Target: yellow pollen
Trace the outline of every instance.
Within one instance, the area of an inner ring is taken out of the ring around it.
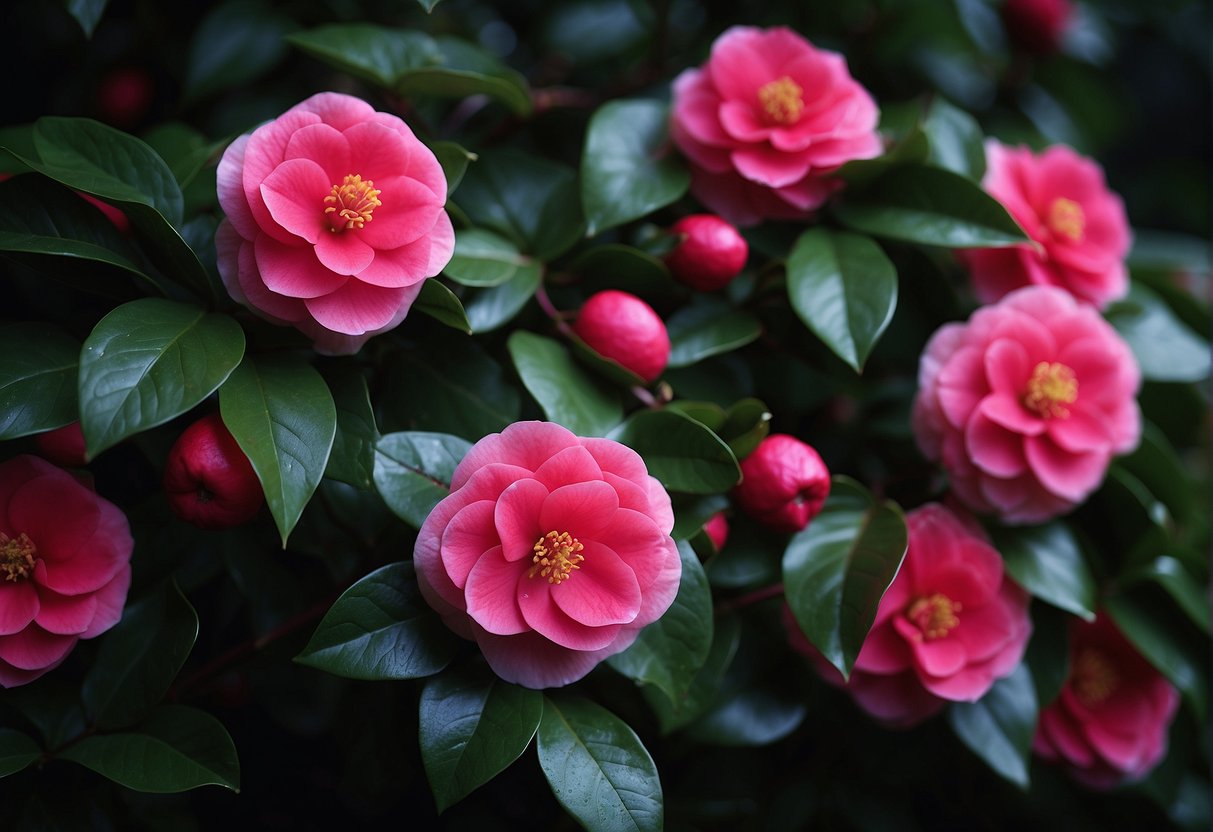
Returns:
[[[1079,386],[1074,371],[1065,365],[1059,363],[1039,362],[1027,384],[1027,388],[1022,400],[1025,407],[1046,419],[1053,418],[1065,419],[1069,417],[1070,411],[1067,405],[1073,404],[1077,400]]]
[[[926,640],[932,640],[946,636],[961,622],[956,614],[962,611],[962,603],[953,601],[941,593],[936,593],[928,597],[920,598],[910,605],[906,613],[907,618],[918,627]]]
[[[1085,214],[1080,204],[1065,198],[1056,198],[1049,206],[1046,219],[1046,223],[1050,231],[1056,236],[1064,237],[1072,242],[1078,242],[1082,240],[1085,228]]]
[[[333,186],[329,195],[324,198],[325,207],[324,212],[328,216],[332,231],[363,228],[366,223],[372,221],[372,211],[383,204],[378,198],[381,191],[374,188],[371,180],[363,180],[359,174],[350,174],[345,176],[342,184]]]
[[[758,98],[767,121],[774,124],[793,125],[800,119],[803,109],[802,88],[787,75],[763,85],[758,91]]]
[[[1076,697],[1084,706],[1095,707],[1106,701],[1115,691],[1119,685],[1119,677],[1114,667],[1101,652],[1088,648],[1079,653],[1075,660],[1071,673],[1071,684]]]
[[[527,573],[529,578],[545,577],[550,584],[559,584],[570,577],[572,570],[580,569],[579,563],[585,560],[581,553],[584,549],[583,544],[566,532],[551,531],[539,539],[534,548],[533,565]]]
[[[0,532],[0,573],[5,581],[15,582],[28,577],[33,570],[37,549],[27,534],[21,533],[15,538],[10,538],[5,532]]]

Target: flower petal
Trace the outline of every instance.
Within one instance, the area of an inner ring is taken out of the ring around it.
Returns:
[[[88,629],[97,611],[98,603],[95,593],[72,596],[61,595],[45,589],[40,593],[41,607],[36,618],[37,624],[50,633],[65,635],[79,635]]]
[[[543,502],[539,515],[539,526],[546,531],[568,532],[578,538],[595,538],[612,520],[619,506],[616,492],[610,485],[597,479],[559,487],[551,492]]]
[[[505,560],[514,561],[533,558],[536,542],[550,530],[541,527],[540,510],[549,493],[545,487],[534,479],[527,478],[519,480],[505,489],[496,501],[494,520]]]
[[[530,580],[526,577],[528,569],[527,563],[505,560],[499,545],[485,552],[475,564],[468,575],[464,589],[468,613],[474,621],[487,631],[499,635],[512,635],[528,631],[529,627],[523,617],[517,601],[520,583]]]
[[[495,505],[491,500],[472,502],[454,514],[442,533],[440,550],[443,568],[454,585],[463,589],[471,571],[484,554],[500,545],[494,524]]]
[[[312,244],[316,244],[321,234],[330,234],[330,227],[326,218],[324,198],[331,188],[329,178],[321,167],[309,159],[292,159],[282,163],[261,183],[260,192],[271,217],[280,227]]]
[[[344,285],[326,295],[305,299],[307,309],[321,326],[334,331],[351,335],[359,335],[374,330],[381,330],[394,320],[402,320],[404,316],[399,314],[403,306],[406,310],[418,293],[411,286],[398,289],[375,286],[350,278]]]
[[[40,609],[39,595],[32,581],[25,579],[14,582],[0,580],[0,636],[10,635],[22,631],[34,620]]]
[[[375,249],[364,240],[359,230],[345,230],[334,232],[327,232],[316,237],[314,250],[316,259],[326,268],[339,275],[356,275],[370,265],[375,256]]]
[[[254,250],[258,274],[268,290],[287,297],[308,299],[327,295],[340,289],[349,280],[348,276],[335,273],[317,260],[314,247],[307,245],[285,245],[268,235],[262,234],[257,237]],[[326,239],[330,235],[326,234],[319,239]]]
[[[585,562],[563,582],[551,586],[550,593],[556,605],[572,619],[587,626],[596,627],[613,624],[626,624],[634,621],[641,608],[641,590],[634,572],[614,551],[599,542],[585,548]]]
[[[555,643],[572,650],[586,651],[603,649],[612,643],[620,631],[622,625],[587,626],[571,618],[556,605],[553,594],[559,587],[539,578],[519,583],[518,604],[528,625],[538,633]]]

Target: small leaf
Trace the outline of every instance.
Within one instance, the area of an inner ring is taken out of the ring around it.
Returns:
[[[1029,784],[1028,766],[1033,736],[1036,730],[1038,707],[1031,674],[1027,666],[1021,663],[1009,676],[998,680],[982,698],[975,702],[955,702],[948,708],[948,722],[964,744],[986,763],[996,774],[1025,790]]]
[[[264,489],[267,502],[285,546],[287,539],[323,476],[335,438],[337,415],[332,396],[319,373],[308,365],[289,358],[266,357],[255,360],[247,356],[220,389],[220,411],[224,422],[252,464]]]
[[[482,229],[469,229],[456,231],[455,252],[443,272],[451,279],[463,285],[475,287],[490,287],[497,286],[511,279],[522,265],[527,262],[512,243],[493,233]]]
[[[704,298],[676,312],[666,323],[671,345],[668,366],[673,368],[688,366],[708,357],[734,350],[754,341],[761,335],[762,327],[758,319],[746,312],[735,309],[725,302],[712,298]]]
[[[6,777],[22,770],[41,756],[42,750],[36,742],[26,735],[18,731],[6,728],[0,728],[0,778]]]
[[[877,244],[869,238],[844,232],[833,232],[818,228],[808,231],[799,237],[787,262],[789,298],[798,316],[835,354],[857,371],[861,372],[870,352],[891,321],[897,304],[898,282],[895,267]]]
[[[880,600],[897,574],[909,543],[903,511],[892,501],[879,502],[853,479],[835,476],[829,496],[820,514],[790,540],[782,561],[787,601],[806,638],[847,678],[874,621]]]
[[[1139,582],[1152,582],[1163,588],[1190,619],[1206,634],[1210,633],[1210,612],[1207,598],[1201,586],[1180,561],[1172,557],[1163,555],[1159,557],[1144,567],[1122,577],[1121,582],[1124,586],[1130,586]]]
[[[479,291],[469,299],[466,307],[468,320],[472,330],[477,333],[489,332],[502,326],[514,318],[534,295],[539,286],[543,267],[538,263],[529,263],[519,267],[513,277],[500,285]]]
[[[76,379],[80,347],[72,338],[56,328],[45,324],[17,323],[0,326],[0,441],[62,427],[78,418]]]
[[[937,97],[932,102],[922,123],[922,128],[928,139],[930,148],[928,160],[929,164],[960,174],[976,181],[981,181],[986,165],[983,134],[980,126],[972,115],[952,105],[942,98]]]
[[[431,13],[440,0],[417,0],[419,4],[427,13]]]
[[[375,448],[374,477],[375,487],[390,509],[414,528],[419,528],[435,505],[449,493],[449,486],[455,467],[471,447],[470,443],[458,437],[439,433],[413,432],[400,432],[384,435]]]
[[[524,752],[537,731],[544,708],[542,693],[504,682],[481,668],[447,671],[427,681],[421,693],[419,707],[419,732],[420,748],[427,775],[440,813],[495,777]]]
[[[431,317],[448,326],[466,334],[471,334],[473,330],[468,315],[459,299],[441,281],[431,278],[425,280],[420,293],[412,308]]]
[[[557,800],[583,827],[594,832],[659,832],[663,827],[663,794],[656,766],[633,730],[616,716],[588,700],[562,696],[546,696],[537,736],[538,754],[540,766]]]
[[[693,419],[671,410],[641,410],[629,417],[610,437],[636,450],[644,460],[650,474],[658,479],[667,489],[700,494],[716,493],[729,489],[739,481],[741,476],[736,457],[724,442],[708,428]]]
[[[685,727],[707,710],[719,694],[722,681],[737,652],[740,642],[740,628],[736,616],[726,616],[715,621],[713,637],[709,652],[684,695],[672,700],[657,686],[646,686],[640,690],[658,717],[663,734]]]
[[[1184,619],[1166,615],[1167,611],[1154,608],[1135,595],[1119,594],[1105,599],[1105,608],[1121,631],[1143,656],[1177,688],[1199,719],[1207,719],[1209,694],[1209,670],[1206,641],[1198,646],[1190,639],[1186,639],[1183,630],[1173,622]]]
[[[344,365],[322,372],[335,403],[337,424],[332,450],[324,475],[365,490],[372,486],[375,450],[379,437],[365,376],[357,368]]]
[[[547,419],[562,425],[580,436],[603,436],[618,425],[623,416],[623,409],[617,395],[586,375],[573,361],[567,349],[557,341],[519,329],[508,338],[507,345],[515,366],[526,388],[540,405]]]
[[[1090,621],[1094,619],[1097,599],[1097,590],[1094,578],[1070,529],[1059,520],[1041,526],[1000,530],[995,533],[995,544],[1004,557],[1007,573],[1032,594],[1051,604]]]
[[[443,169],[447,183],[447,197],[454,193],[462,180],[470,162],[476,161],[478,156],[457,143],[450,141],[437,141],[428,145]]]
[[[1125,299],[1108,308],[1106,317],[1128,344],[1136,357],[1146,380],[1168,382],[1194,382],[1209,378],[1211,365],[1210,345],[1181,322],[1158,295],[1138,282],[1133,282]]]
[[[108,4],[108,0],[63,0],[64,5],[73,18],[78,22],[87,38],[91,38]]]
[[[634,247],[616,243],[595,246],[577,255],[568,270],[583,277],[586,292],[590,293],[608,289],[622,290],[635,294],[653,305],[681,302],[686,297],[687,289],[673,279],[664,261],[652,254]]]

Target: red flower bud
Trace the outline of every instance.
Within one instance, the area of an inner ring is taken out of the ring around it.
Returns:
[[[1036,54],[1050,54],[1058,50],[1074,10],[1070,0],[1007,0],[1002,9],[1002,17],[1009,37],[1016,47],[1026,52]]]
[[[256,515],[264,500],[263,491],[252,465],[226,427],[217,412],[199,420],[185,430],[170,451],[165,471],[164,486],[170,505],[179,517],[201,528],[227,528],[245,523]]]
[[[732,493],[743,510],[757,521],[777,531],[794,532],[801,530],[819,513],[830,491],[830,473],[818,453],[809,445],[790,435],[774,434],[764,439],[759,445],[741,464],[743,479]]]
[[[36,435],[34,440],[42,456],[54,463],[64,467],[83,467],[87,462],[85,452],[85,443],[80,423],[76,421],[57,429]]]
[[[656,380],[665,369],[669,357],[670,343],[666,328],[662,320],[650,306],[636,296],[618,290],[606,290],[593,295],[583,306],[573,328],[576,335],[602,356],[612,359],[648,382]]]
[[[684,217],[672,226],[671,232],[682,237],[681,241],[666,257],[667,265],[675,278],[697,290],[708,292],[723,288],[740,273],[748,258],[748,245],[735,227],[714,214],[698,214]]]
[[[717,551],[720,551],[724,546],[727,540],[729,530],[727,521],[723,512],[716,512],[705,524],[703,528],[705,532],[711,540]]]

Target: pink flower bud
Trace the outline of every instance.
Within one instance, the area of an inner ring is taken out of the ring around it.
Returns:
[[[636,296],[618,290],[606,290],[593,295],[583,306],[573,328],[578,337],[602,356],[614,360],[649,383],[656,380],[665,369],[669,357],[670,343],[666,328],[662,320],[650,306]]]
[[[252,465],[226,427],[219,414],[214,413],[199,420],[186,429],[171,449],[165,470],[164,487],[170,504],[177,516],[201,528],[226,528],[244,524],[255,516],[264,501],[263,491]]]
[[[743,510],[756,520],[777,531],[794,532],[802,530],[820,511],[830,491],[830,472],[814,448],[790,435],[774,434],[764,439],[755,450],[741,464],[743,479],[732,493]]]
[[[734,227],[714,214],[698,214],[682,218],[670,230],[682,238],[677,247],[667,255],[666,262],[674,277],[695,289],[707,292],[723,288],[739,274],[748,257],[748,244]]]

